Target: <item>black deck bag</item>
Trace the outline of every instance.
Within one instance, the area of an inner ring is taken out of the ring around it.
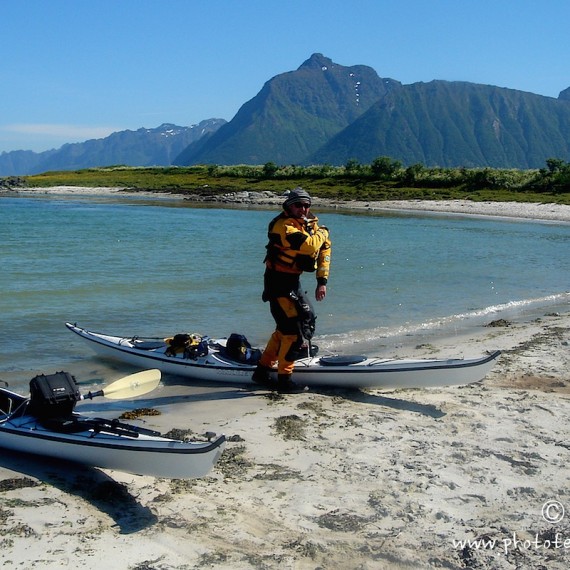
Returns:
[[[41,419],[54,418],[64,418],[70,416],[74,409],[76,402],[81,399],[78,386],[73,376],[66,372],[61,371],[48,375],[39,375],[33,378],[30,382],[30,403],[28,407],[28,413]]]
[[[245,363],[256,364],[261,356],[261,350],[253,348],[244,335],[236,333],[231,333],[227,340],[225,352],[226,356],[239,362]]]
[[[168,346],[165,352],[166,356],[175,356],[182,352],[185,359],[196,359],[207,355],[209,351],[207,339],[196,334],[180,333],[171,338],[165,339],[165,341]]]

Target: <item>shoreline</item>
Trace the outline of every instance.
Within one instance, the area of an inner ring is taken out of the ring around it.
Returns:
[[[388,212],[392,211],[407,212],[417,212],[518,219],[570,223],[570,205],[546,203],[500,202],[475,202],[467,200],[400,200],[378,201],[347,201],[331,200],[315,197],[312,202],[315,209],[323,208],[343,211]],[[147,191],[132,191],[122,188],[107,187],[103,188],[64,186],[57,187],[17,189],[1,192],[0,195],[14,196],[41,195],[104,196],[135,196],[161,200],[183,200],[204,204],[221,204],[247,207],[253,205],[280,205],[283,200],[282,196],[266,192],[240,192],[222,195],[218,197],[203,197]]]

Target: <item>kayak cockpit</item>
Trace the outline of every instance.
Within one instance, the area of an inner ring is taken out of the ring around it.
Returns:
[[[0,389],[0,422],[4,421],[10,417],[23,413],[27,406],[28,399],[20,395],[16,394],[4,389]]]

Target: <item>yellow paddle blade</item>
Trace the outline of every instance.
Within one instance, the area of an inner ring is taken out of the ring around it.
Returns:
[[[159,385],[161,378],[161,371],[157,369],[151,369],[129,375],[118,380],[105,387],[102,391],[103,396],[110,399],[121,399],[139,396],[147,393],[153,390]]]

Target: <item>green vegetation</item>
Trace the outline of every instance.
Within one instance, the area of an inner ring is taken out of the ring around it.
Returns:
[[[378,157],[370,164],[361,164],[355,160],[349,160],[342,168],[328,165],[305,166],[279,166],[271,162],[261,166],[239,165],[231,166],[205,165],[186,167],[134,167],[118,166],[71,171],[49,172],[22,178],[29,187],[77,186],[90,187],[122,187],[135,190],[173,193],[206,197],[244,191],[271,191],[279,194],[300,184],[315,196],[339,200],[357,200],[456,199],[555,203],[570,204],[570,164],[560,159],[547,159],[545,168],[528,170],[481,168],[429,168],[419,164],[406,167],[387,157]]]

